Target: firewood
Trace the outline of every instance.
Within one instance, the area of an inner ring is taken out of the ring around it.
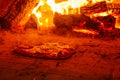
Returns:
[[[91,18],[90,17],[83,14],[77,15],[65,15],[55,14],[54,19],[54,24],[55,24],[57,28],[65,28],[70,31],[71,30],[75,27],[77,27],[83,29],[88,29],[99,30],[100,23]]]
[[[104,16],[96,17],[98,21],[99,20],[103,25],[103,29],[106,30],[110,30],[115,29],[116,18],[114,16],[110,15],[106,16]]]
[[[107,5],[105,1],[101,1],[103,2],[98,2],[94,4],[90,4],[89,6],[89,4],[80,8],[80,12],[84,14],[87,14],[98,13],[107,11]]]
[[[23,19],[25,23],[26,20],[25,19],[26,15],[27,17],[29,13],[31,13],[36,4],[36,0],[13,0],[6,2],[8,4],[4,4],[8,7],[2,7],[6,10],[2,12],[4,13],[1,12],[0,14],[0,18],[1,16],[2,20],[6,21],[4,22],[8,24],[8,26],[11,26],[13,28],[18,27],[17,24],[18,26]],[[3,26],[7,24],[2,24],[2,27],[5,27]]]
[[[54,18],[54,20],[53,21],[57,28],[68,28],[66,29],[70,30],[73,24],[73,19],[71,15],[62,15],[58,13],[55,13]]]

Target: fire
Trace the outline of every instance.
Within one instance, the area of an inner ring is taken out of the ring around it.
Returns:
[[[113,12],[111,11],[106,11],[108,12],[104,12],[93,14],[94,17],[101,16],[107,16],[111,14]]]
[[[39,27],[47,27],[54,26],[53,21],[54,14],[55,12],[59,13],[63,15],[76,14],[80,14],[80,7],[88,4],[91,4],[102,1],[104,0],[69,0],[58,3],[55,3],[55,0],[41,0],[37,3],[39,4],[33,9],[32,14],[34,14],[37,18],[37,22]],[[94,16],[102,15],[105,14],[103,15],[108,15],[107,11],[106,13],[94,14]],[[108,0],[107,2],[112,2],[112,0]]]
[[[36,16],[37,20],[38,28],[41,26],[48,27],[49,26],[53,26],[53,13],[52,9],[49,4],[48,4],[46,0],[41,0],[43,1],[40,0],[37,6],[33,9],[32,13]],[[51,3],[50,2],[50,4],[51,4]]]
[[[116,16],[116,22],[115,27],[119,29],[120,29],[120,17]]]
[[[32,14],[34,14],[36,16],[37,20],[38,28],[41,27],[47,27],[54,26],[53,21],[54,14],[55,12],[59,13],[63,15],[74,14],[80,14],[80,7],[85,5],[89,3],[88,2],[87,0],[75,0],[77,1],[72,0],[64,1],[60,3],[55,3],[55,0],[40,0],[37,6],[33,9]]]
[[[97,32],[92,30],[82,29],[73,29],[73,31],[78,32],[90,34],[96,35],[100,34]]]
[[[110,3],[114,1],[112,0],[92,0],[93,3],[101,2],[102,1],[107,1],[105,2]]]
[[[55,26],[53,22],[54,14],[55,13],[57,12],[58,13],[62,15],[77,14],[81,14],[80,12],[80,8],[83,6],[89,5],[99,2],[104,1],[102,0],[67,0],[66,2],[66,0],[59,3],[56,3],[55,0],[39,0],[37,5],[33,10],[32,13],[33,14],[36,16],[37,24],[37,28],[39,29],[43,28],[47,28],[47,29]],[[89,13],[90,17],[106,16],[110,15],[111,13],[112,15],[112,11],[107,11],[105,12],[90,14]],[[73,31],[86,33],[91,34],[99,34],[94,31],[92,31],[85,29],[73,29]],[[116,20],[117,18],[116,26],[115,24],[116,28],[120,28],[119,25],[120,27],[120,20],[117,16]],[[106,3],[111,3],[114,1],[112,0],[106,0]],[[28,17],[32,14],[30,13]],[[23,22],[25,23],[24,19]],[[22,22],[21,23],[22,25]]]

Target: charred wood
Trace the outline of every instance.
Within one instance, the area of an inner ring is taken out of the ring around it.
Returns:
[[[89,29],[98,30],[99,32],[99,28],[100,24],[101,23],[97,22],[98,21],[91,18],[90,17],[83,14],[77,15],[61,15],[57,13],[56,13],[54,17],[54,24],[55,24],[57,28],[66,28],[67,30],[71,30],[75,27],[82,29]]]
[[[60,33],[64,35],[65,33],[69,31],[70,32],[75,28],[80,29],[84,29],[94,31],[100,34],[96,37],[109,37],[114,38],[117,32],[119,35],[120,33],[119,33],[120,31],[120,30],[115,29],[116,18],[115,17],[111,15],[105,16],[94,17],[90,18],[90,17],[83,14],[79,15],[63,15],[56,13],[54,17],[54,24],[55,24],[57,29],[55,31]]]
[[[93,4],[89,4],[80,8],[80,12],[84,14],[90,14],[97,13],[104,12],[108,10],[107,7],[107,5],[105,1],[101,2],[100,2]]]
[[[107,3],[104,1],[100,2],[98,2],[93,4],[89,4],[80,8],[80,12],[86,14],[91,14],[103,12],[109,11],[109,10],[113,12],[111,14],[119,15],[120,13],[120,4],[114,3]]]
[[[81,15],[79,23],[77,25],[79,28],[84,29],[89,29],[90,31],[90,29],[98,31],[100,30],[100,22],[99,24],[98,20],[88,17],[90,16]]]
[[[67,32],[72,30],[73,20],[71,16],[67,15],[62,15],[58,13],[55,13],[54,16],[53,23],[54,23],[56,27],[57,28],[53,29],[53,33],[60,35],[64,35],[68,33]]]
[[[62,15],[58,13],[55,13],[54,18],[54,20],[53,21],[57,28],[67,28],[68,30],[72,29],[73,21],[72,15]]]
[[[5,25],[8,24],[8,26],[10,26],[14,28],[14,27],[18,27],[16,26],[20,23],[21,19],[22,21],[23,19],[26,15],[26,13],[27,15],[29,11],[30,13],[35,6],[36,2],[36,0],[10,0],[12,1],[8,1],[6,5],[8,7],[4,7],[5,10],[4,13],[0,13],[0,16],[3,21],[4,19],[4,23],[5,22],[7,24],[0,24],[2,25],[2,27],[6,26],[5,27],[7,26]]]
[[[107,31],[115,29],[116,18],[114,16],[110,15],[106,16],[104,16],[96,17],[98,21],[99,19],[100,23],[104,24],[102,26],[103,30],[109,30]]]
[[[116,15],[120,15],[120,4],[114,3],[107,3],[107,7],[109,11],[110,9],[112,12],[112,14]]]

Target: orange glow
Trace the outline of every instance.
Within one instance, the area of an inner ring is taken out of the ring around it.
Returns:
[[[99,33],[95,31],[86,29],[73,29],[73,31],[78,32],[85,33],[89,34],[98,35]]]
[[[116,28],[120,29],[120,17],[116,16],[116,21],[115,28]]]
[[[47,27],[54,26],[53,21],[54,14],[55,12],[59,13],[63,15],[76,14],[80,14],[80,7],[81,7],[88,4],[93,3],[99,2],[104,0],[72,0],[64,1],[59,3],[55,3],[55,0],[41,0],[37,3],[39,4],[33,9],[32,14],[34,14],[37,18],[38,29],[40,27]],[[104,16],[108,15],[108,12],[104,13],[95,14],[92,16],[97,16],[101,15]],[[105,2],[112,2],[112,0],[108,0]]]
[[[104,12],[93,14],[94,17],[101,16],[107,16],[111,14],[113,12],[111,11],[106,11],[108,12]]]
[[[40,29],[47,28],[47,29],[55,26],[53,22],[54,14],[56,12],[62,15],[76,14],[80,14],[80,7],[85,6],[91,4],[92,4],[103,1],[105,0],[71,0],[63,1],[59,3],[55,3],[55,0],[39,0],[39,1],[37,0],[38,4],[37,5],[33,10],[32,13],[28,14],[26,14],[27,16],[27,18],[21,21],[20,24],[22,24],[26,23],[26,22],[29,18],[30,15],[33,14],[36,16],[37,24],[37,28]],[[108,16],[108,15],[112,14],[112,11],[105,11],[107,12],[98,13],[90,14],[90,17],[104,16]],[[98,34],[97,32],[85,29],[73,29],[73,31],[86,33],[91,34]],[[120,19],[118,18],[115,26],[117,27],[115,28],[120,28]],[[107,3],[111,3],[114,1],[112,0],[106,0]]]
[[[88,2],[87,0],[75,0],[77,1],[73,0],[64,1],[60,3],[55,3],[55,0],[40,0],[37,6],[33,9],[32,14],[34,14],[36,16],[37,20],[38,28],[43,27],[47,27],[54,26],[53,21],[54,14],[55,12],[59,13],[63,15],[74,14],[80,14],[80,7],[85,5],[89,3]]]
[[[107,1],[105,2],[110,3],[114,1],[112,0],[92,0],[93,3],[101,2],[102,1]]]
[[[53,12],[50,6],[46,1],[47,0],[41,0],[43,1],[40,0],[37,6],[33,9],[32,14],[34,14],[36,16],[37,20],[37,25],[39,29],[40,27],[41,26],[48,27],[49,26],[53,26]],[[50,2],[50,4],[51,4],[51,3]]]

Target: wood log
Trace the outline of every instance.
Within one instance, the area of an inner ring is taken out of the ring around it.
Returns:
[[[80,12],[84,14],[90,14],[97,13],[104,12],[108,10],[107,7],[107,5],[105,1],[101,1],[103,2],[94,3],[96,4],[90,4],[89,6],[89,4],[80,8]]]
[[[104,1],[101,2],[96,3],[92,4],[89,4],[80,8],[80,12],[86,14],[91,14],[98,13],[102,12],[109,11],[109,10],[113,12],[110,14],[116,15],[120,15],[120,4],[114,3],[107,3]]]
[[[0,17],[3,17],[7,11],[7,10],[10,6],[11,3],[12,5],[13,1],[14,0],[0,0]]]
[[[27,21],[29,17],[28,16],[32,11],[36,4],[37,3],[36,0],[8,0],[6,4],[6,1],[2,2],[4,1],[1,1],[1,5],[3,2],[4,6],[3,4],[3,9],[1,9],[1,12],[4,8],[5,10],[1,13],[0,14],[0,24],[3,24],[1,26],[4,28],[6,25],[7,23],[7,27],[10,26],[8,27],[15,28],[19,25],[23,24]],[[4,24],[3,22],[4,20]]]
[[[120,16],[120,2],[119,4],[115,3],[107,3],[107,6],[108,10],[111,10],[113,15],[115,15]]]
[[[55,13],[53,22],[56,26],[58,28],[65,28],[69,30],[72,28],[73,23],[73,19],[71,15],[62,15],[58,13]]]
[[[98,21],[99,20],[101,24],[102,22],[103,26],[103,30],[107,30],[107,31],[115,29],[116,18],[114,16],[111,15],[105,16],[96,17]]]
[[[77,15],[65,15],[55,14],[54,19],[54,24],[55,24],[57,28],[66,28],[68,30],[73,30],[71,29],[77,26],[79,28],[84,29],[88,29],[99,30],[100,23],[98,22],[96,22],[98,21],[91,18],[90,17],[83,14]]]

